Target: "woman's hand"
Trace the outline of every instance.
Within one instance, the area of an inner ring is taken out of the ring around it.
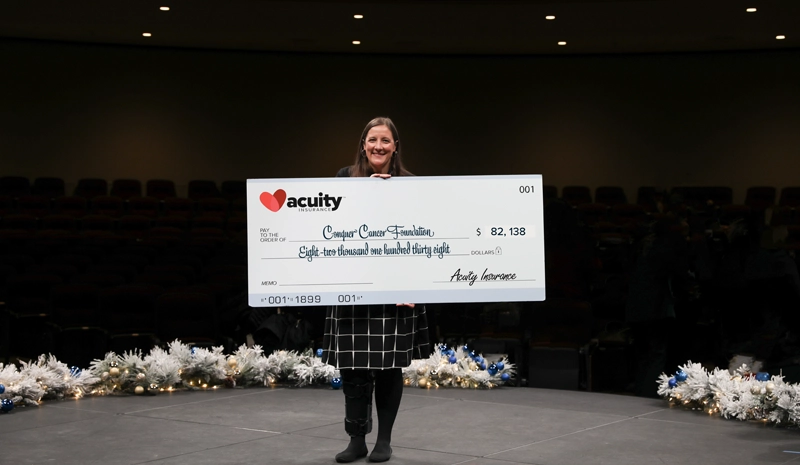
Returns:
[[[412,308],[416,307],[414,303],[403,303],[401,304],[397,304],[397,306],[406,306]]]
[[[374,173],[369,177],[377,177],[385,179],[387,179],[391,177],[391,174]]]

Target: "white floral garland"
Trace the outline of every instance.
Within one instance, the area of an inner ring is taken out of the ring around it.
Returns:
[[[249,347],[242,345],[232,355],[224,355],[222,347],[204,348],[190,346],[175,339],[165,348],[155,347],[145,356],[139,349],[120,355],[109,351],[104,358],[94,360],[88,369],[69,367],[51,355],[42,355],[34,362],[21,362],[19,368],[14,364],[0,365],[0,411],[8,411],[15,406],[40,404],[44,400],[71,397],[78,398],[88,395],[147,394],[178,390],[217,389],[222,386],[228,387],[273,386],[278,383],[291,384],[298,387],[328,383],[335,388],[342,386],[338,371],[309,350],[302,353],[280,350],[266,356],[260,346]],[[492,388],[510,379],[515,373],[514,365],[504,358],[492,364],[464,346],[452,350],[441,344],[428,359],[414,361],[403,372],[406,385],[426,387]]]
[[[748,365],[743,365],[732,373],[726,369],[715,368],[710,373],[701,364],[689,362],[681,366],[675,375],[661,374],[658,381],[658,394],[669,401],[673,405],[695,410],[702,410],[708,414],[745,421],[759,421],[780,426],[800,426],[800,385],[784,382],[783,376],[764,373],[752,373]]]

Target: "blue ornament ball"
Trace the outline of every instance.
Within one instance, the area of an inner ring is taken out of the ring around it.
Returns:
[[[677,380],[673,377],[668,380],[668,384],[670,388],[673,388],[677,386]]]
[[[10,399],[2,399],[2,401],[0,401],[0,411],[5,412],[9,412],[14,408],[14,404],[12,400]]]
[[[486,366],[485,362],[482,362],[478,365],[481,370],[486,370],[487,367]]]
[[[2,384],[0,384],[0,394],[3,394],[5,391],[5,386]]]
[[[323,353],[323,349],[322,348],[318,348],[316,351],[316,356],[318,357],[322,357]]]
[[[477,359],[475,358],[479,356],[475,350],[471,350],[469,353],[470,358],[474,359],[472,360]]]
[[[758,372],[756,375],[756,380],[761,381],[769,381],[770,379],[771,378],[769,373],[765,372]]]
[[[463,349],[465,352],[469,352],[470,349],[469,348],[467,344],[466,343],[463,347]]]
[[[331,386],[333,389],[337,389],[341,388],[342,384],[342,382],[341,378],[335,377],[331,379]]]
[[[81,369],[76,366],[72,366],[70,369],[70,375],[73,377],[77,377],[81,375],[82,371]]]
[[[501,380],[504,381],[508,381],[510,379],[510,375],[507,373],[503,373],[501,376]]]
[[[475,359],[476,363],[481,364],[485,362],[485,361],[482,356],[477,356]]]
[[[191,350],[191,355],[195,356],[197,349],[197,347],[192,347]]]
[[[498,370],[497,364],[493,363],[491,364],[490,364],[487,370],[490,376],[494,376],[497,374]]]
[[[499,360],[496,364],[498,370],[501,371],[504,369],[504,362],[500,361]]]
[[[447,350],[447,354],[448,356],[452,356],[455,355],[455,351],[452,349],[448,348]]]
[[[449,363],[454,364],[457,362],[457,357],[454,355],[450,355],[448,359]]]
[[[683,370],[678,370],[680,371],[677,371],[674,377],[677,380],[675,381],[681,382],[686,381],[686,380],[688,376]]]

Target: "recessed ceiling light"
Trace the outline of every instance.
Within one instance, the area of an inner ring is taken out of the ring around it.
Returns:
[[[775,37],[777,38],[775,39],[782,40],[786,38],[785,35],[779,35]]]
[[[164,6],[160,7],[160,10],[163,11],[169,11],[170,9],[171,8],[167,6]]]
[[[756,12],[757,10],[757,8],[747,8],[746,11],[749,12]]]
[[[556,17],[552,15],[549,15],[544,18],[547,20],[555,20]]]
[[[352,17],[354,17],[354,19],[363,19],[364,17],[364,16],[360,14],[356,14]]]
[[[151,33],[147,32],[146,32],[142,34],[144,38],[145,37],[151,37],[152,35]]]
[[[352,43],[354,45],[359,45],[362,43],[358,40],[353,40]]]
[[[559,40],[558,45],[563,46],[567,44],[567,42],[565,41],[560,41]]]

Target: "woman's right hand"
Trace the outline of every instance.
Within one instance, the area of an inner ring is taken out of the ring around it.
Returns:
[[[391,177],[391,174],[374,173],[369,177],[377,177],[385,179],[387,179]]]

